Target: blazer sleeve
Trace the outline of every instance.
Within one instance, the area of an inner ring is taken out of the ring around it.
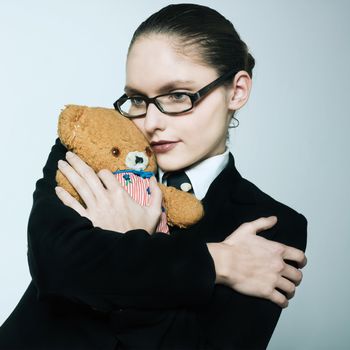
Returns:
[[[86,304],[97,310],[106,311],[126,307],[153,308],[164,308],[207,303],[213,290],[215,281],[215,269],[213,261],[205,243],[199,242],[189,235],[174,236],[158,233],[151,235],[141,229],[129,231],[124,234],[92,226],[92,222],[61,202],[55,193],[57,164],[59,159],[64,159],[67,150],[57,138],[43,170],[43,177],[37,181],[33,197],[33,203],[28,222],[28,260],[31,276],[38,290],[38,298],[63,297],[79,303]]]
[[[239,293],[224,286],[217,286],[215,288],[211,301],[206,309],[199,306],[198,318],[208,342],[212,344],[215,348],[222,349],[259,350],[266,349],[276,326],[282,310],[278,305],[266,299],[247,296]],[[278,224],[270,230],[263,231],[258,234],[269,239],[289,245],[305,251],[306,246],[307,226],[307,222],[304,216],[298,213],[288,211],[287,214],[284,210],[279,214],[274,211],[279,219]],[[215,322],[211,321],[215,318]]]

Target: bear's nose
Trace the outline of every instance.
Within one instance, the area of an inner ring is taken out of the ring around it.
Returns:
[[[144,159],[142,157],[136,156],[135,159],[135,164],[143,163]]]
[[[127,169],[131,169],[139,171],[142,171],[146,169],[149,163],[149,160],[147,156],[142,152],[137,151],[133,151],[128,153],[125,160],[125,164],[127,167]]]

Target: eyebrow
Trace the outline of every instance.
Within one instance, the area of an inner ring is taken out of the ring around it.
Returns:
[[[196,82],[189,80],[177,80],[167,83],[159,88],[156,92],[158,94],[165,93],[183,87],[183,85],[188,85],[193,84]],[[140,94],[145,96],[147,95],[140,90],[139,90],[126,85],[124,89],[125,93],[129,95],[136,94]]]

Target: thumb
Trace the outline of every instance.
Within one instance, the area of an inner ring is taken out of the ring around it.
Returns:
[[[159,187],[155,178],[155,176],[152,176],[150,179],[150,196],[149,205],[150,207],[154,207],[158,209],[161,207],[162,203],[162,192]]]
[[[269,229],[274,226],[277,222],[277,217],[275,216],[271,216],[269,217],[262,217],[258,219],[251,222],[250,223],[255,231],[255,233],[256,233]]]
[[[254,235],[259,232],[270,228],[274,226],[277,222],[277,217],[275,216],[271,216],[269,217],[262,217],[256,220],[250,222],[246,222],[242,224],[232,233],[227,237],[226,238],[223,242],[231,245],[235,242],[238,237],[245,239],[248,237],[247,234]]]

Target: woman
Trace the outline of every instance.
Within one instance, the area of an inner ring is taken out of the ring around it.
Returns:
[[[300,268],[305,265],[306,219],[292,209],[274,200],[242,177],[235,168],[233,156],[226,147],[227,132],[235,112],[248,101],[254,60],[230,22],[214,10],[198,5],[182,4],[168,6],[148,18],[136,31],[130,45],[127,59],[125,94],[114,104],[120,112],[133,120],[150,142],[160,168],[159,177],[166,182],[172,174],[185,169],[195,194],[203,203],[206,215],[199,223],[185,230],[173,228],[170,235],[154,232],[161,213],[161,193],[153,180],[151,205],[147,207],[138,206],[116,182],[111,172],[103,170],[96,174],[77,156],[68,152],[57,139],[44,168],[44,177],[37,182],[33,206],[28,225],[28,260],[33,280],[19,304],[2,327],[0,334],[0,348],[9,349],[265,349],[283,308],[287,305],[301,279]],[[85,209],[63,190],[56,187],[55,176],[57,165],[88,204]]]

